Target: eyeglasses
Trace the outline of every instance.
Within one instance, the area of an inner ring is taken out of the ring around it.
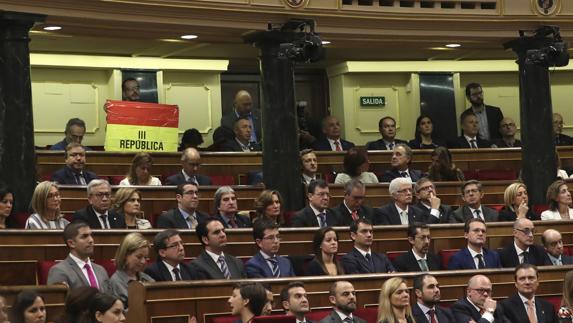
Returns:
[[[474,288],[470,288],[473,290],[477,292],[478,293],[484,295],[482,294],[486,293],[491,295],[492,293],[492,289],[480,288],[476,289]]]
[[[60,193],[58,192],[56,193],[50,193],[47,195],[47,199],[55,199],[60,198]]]
[[[281,241],[281,239],[282,239],[280,235],[275,235],[277,236],[267,236],[263,238],[263,240],[276,241]]]
[[[199,196],[199,191],[187,191],[182,193],[185,195],[194,195]]]
[[[434,189],[434,186],[431,185],[429,186],[419,188],[417,192],[425,191],[426,192]]]
[[[185,245],[182,243],[184,242],[179,241],[177,242],[176,242],[166,246],[165,249],[168,249],[181,246]]]
[[[519,231],[526,235],[534,235],[535,233],[535,229],[533,228],[518,229],[516,228],[515,230]]]
[[[93,193],[90,195],[98,197],[99,199],[103,199],[105,196],[105,198],[109,198],[111,197],[111,193],[109,192],[100,192],[96,193]]]
[[[410,188],[405,188],[407,189],[398,190],[397,193],[402,194],[408,193],[412,193],[412,189]]]

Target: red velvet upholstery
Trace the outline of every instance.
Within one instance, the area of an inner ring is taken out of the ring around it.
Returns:
[[[378,308],[376,307],[370,307],[366,308],[363,308],[357,309],[354,313],[356,316],[365,320],[369,323],[375,323],[377,322],[378,312]]]
[[[490,205],[490,207],[498,212],[499,212],[503,209],[504,205],[500,204],[493,204],[495,205]]]
[[[23,229],[28,218],[31,214],[27,212],[19,212],[19,213],[12,215],[14,222],[17,228]]]
[[[233,176],[231,175],[212,175],[211,177],[212,185],[217,186],[231,185],[235,185],[235,181]]]
[[[544,297],[545,300],[549,302],[553,305],[556,312],[558,312],[560,308],[561,304],[561,297],[559,296],[551,296],[549,297]]]
[[[45,260],[41,261],[37,261],[37,276],[38,284],[41,285],[46,285],[49,271],[51,267],[55,265],[55,264],[60,261],[52,260]]]
[[[478,175],[476,171],[474,170],[465,170],[463,171],[465,180],[478,179]]]
[[[94,264],[95,263],[104,267],[109,277],[110,277],[115,273],[116,269],[115,263],[113,260],[109,259],[104,259],[100,260],[94,260]]]
[[[514,170],[479,170],[477,174],[478,176],[478,180],[513,180],[517,179],[517,172]]]
[[[534,213],[540,216],[542,212],[549,209],[549,205],[545,204],[537,204],[532,206],[533,210]]]
[[[563,254],[568,255],[573,255],[573,247],[571,246],[564,246],[563,249]]]
[[[254,317],[252,321],[254,323],[265,323],[269,322],[274,323],[272,322],[279,323],[296,323],[296,317],[291,315],[284,315],[280,314],[282,315],[274,315],[264,316]]]
[[[442,268],[447,268],[449,260],[450,257],[454,254],[460,250],[461,249],[446,249],[448,250],[443,250],[439,251],[438,256],[440,257],[442,265]]]
[[[323,310],[313,311],[305,315],[305,318],[317,322],[329,315],[329,314],[332,310],[330,309],[326,309],[328,310]]]
[[[210,318],[208,321],[208,323],[232,323],[237,320],[240,320],[240,318],[236,316],[233,316],[227,315],[225,316],[221,316]]]
[[[394,262],[395,259],[400,255],[407,253],[407,251],[394,251],[390,252],[387,252],[386,254],[388,257],[390,261]]]
[[[296,213],[296,211],[285,211],[283,216],[285,224],[286,227],[290,227],[293,219]]]
[[[110,176],[109,179],[109,183],[112,185],[119,185],[119,183],[126,177],[123,175],[116,175],[114,176]]]

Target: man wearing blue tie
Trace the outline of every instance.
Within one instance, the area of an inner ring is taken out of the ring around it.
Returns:
[[[291,225],[293,227],[317,227],[336,226],[340,225],[340,221],[336,212],[330,209],[329,210],[330,195],[328,185],[324,180],[320,179],[313,181],[308,185],[307,194],[309,205],[296,213]]]
[[[293,267],[289,259],[278,255],[280,247],[280,236],[278,226],[275,222],[266,219],[262,219],[255,222],[253,228],[253,236],[260,251],[246,263],[246,270],[248,278],[288,277],[295,276]]]

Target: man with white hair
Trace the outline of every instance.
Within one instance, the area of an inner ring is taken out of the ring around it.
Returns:
[[[393,201],[379,208],[375,209],[374,218],[374,225],[398,225],[403,224],[408,225],[409,223],[420,222],[426,223],[426,217],[422,211],[414,207],[409,207],[413,199],[413,192],[411,178],[399,177],[391,180],[389,187],[389,191],[393,199]]]
[[[215,191],[214,198],[215,207],[217,210],[215,217],[221,221],[226,228],[241,228],[252,227],[251,220],[246,216],[238,214],[237,197],[235,191],[229,186],[221,186]]]
[[[111,210],[112,197],[111,186],[106,180],[94,179],[87,186],[88,201],[89,205],[75,212],[73,216],[73,221],[81,220],[89,224],[92,229],[126,229],[126,227],[124,216]]]

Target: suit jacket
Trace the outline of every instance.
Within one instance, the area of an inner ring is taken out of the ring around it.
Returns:
[[[209,254],[207,254],[205,250],[203,250],[196,259],[191,262],[192,266],[207,279],[225,279],[225,278],[217,263],[215,263]],[[224,253],[224,257],[228,268],[231,275],[231,279],[238,279],[247,278],[243,263],[242,261],[227,253]]]
[[[185,229],[189,229],[188,222],[184,219],[183,215],[179,209],[180,208],[175,208],[166,212],[165,214],[161,214],[157,219],[157,228],[168,228]],[[199,223],[206,221],[209,217],[208,215],[197,211],[195,212],[197,221]]]
[[[385,143],[383,139],[377,139],[379,140],[368,142],[366,145],[366,149],[369,150],[388,150]],[[403,140],[398,139],[394,139],[394,144],[407,144],[407,142]]]
[[[400,216],[393,201],[387,204],[375,209],[373,225],[401,225]],[[421,210],[410,205],[408,208],[408,223],[419,222],[427,223],[427,217]]]
[[[187,182],[185,179],[185,177],[182,172],[178,172],[178,173],[171,176],[166,179],[165,184],[166,185],[179,185]],[[212,185],[211,180],[208,176],[198,174],[194,175],[198,185]],[[189,182],[192,182],[191,177]]]
[[[456,138],[456,139],[452,141],[448,144],[449,148],[456,148],[471,149],[470,145],[464,136],[463,135]],[[491,147],[493,143],[489,141],[482,139],[478,136],[476,136],[476,144],[478,148],[491,148]]]
[[[410,249],[407,253],[400,255],[395,259],[393,263],[396,271],[401,272],[422,272],[422,271],[414,255],[412,250]],[[428,267],[430,271],[440,270],[440,262],[437,256],[430,252],[429,251],[426,257],[426,262]]]
[[[573,256],[562,255],[561,258],[563,266],[564,265],[572,265],[573,263]]]
[[[323,139],[317,139],[317,140],[313,142],[312,147],[314,150],[319,151],[332,151],[332,149],[329,142],[326,138],[321,138]],[[341,150],[346,151],[355,146],[355,144],[353,143],[340,138],[339,140],[341,144]]]
[[[73,221],[80,220],[88,223],[91,229],[103,229],[99,220],[94,210],[90,204],[84,208],[77,211],[73,214]],[[126,229],[127,227],[123,216],[109,209],[108,214],[108,221],[111,229]]]
[[[506,148],[517,147],[521,147],[521,141],[517,139],[516,138],[512,147],[508,146],[506,142],[502,139],[501,138],[493,141],[494,144],[499,148]]]
[[[467,246],[450,257],[447,270],[464,269],[477,269],[474,260],[471,255]],[[501,264],[500,257],[497,252],[490,250],[486,248],[483,248],[483,252],[485,265],[486,268],[501,268]]]
[[[237,213],[236,215],[235,213],[235,220],[238,227],[239,228],[248,228],[252,227],[252,224],[250,218],[246,216],[241,215]],[[223,218],[220,214],[217,214],[213,217],[215,217],[222,222],[221,223],[226,227],[224,228],[232,228],[230,224],[227,224]]]
[[[222,143],[220,147],[219,151],[228,152],[243,152],[243,150],[239,143],[234,139],[230,140],[228,140]],[[263,149],[262,148],[259,144],[255,143],[250,143],[249,146],[250,151],[260,151]]]
[[[538,266],[548,265],[552,265],[552,264],[543,247],[536,245],[531,245],[529,248],[529,253],[528,255],[529,263]],[[519,258],[513,242],[503,248],[499,253],[501,259],[501,263],[502,267],[516,267],[519,263]]]
[[[162,260],[158,260],[151,264],[146,267],[144,272],[151,277],[156,281],[173,281],[173,278],[167,267],[165,265]],[[193,267],[188,264],[184,263],[180,263],[180,275],[183,280],[201,280],[206,278],[200,273]]]
[[[512,222],[516,220],[517,218],[516,212],[515,212],[508,208],[504,206],[504,208],[499,212],[499,216],[498,221],[508,221]],[[534,213],[531,207],[526,214],[526,218],[533,221],[536,220],[540,220],[540,216]]]
[[[370,269],[368,262],[364,256],[354,247],[352,250],[342,257],[341,260],[342,265],[346,274],[353,274],[376,273],[385,273],[394,272],[395,269],[390,261],[386,255],[382,253],[375,253],[371,251],[371,257],[374,264],[374,270]]]
[[[467,299],[465,296],[457,301],[452,305],[451,309],[454,315],[455,321],[462,323],[466,323],[473,319],[477,323],[490,323],[485,319],[481,318],[480,314],[475,308]],[[510,321],[505,317],[504,312],[502,306],[497,305],[494,314],[494,319],[493,323],[518,323],[516,322]],[[524,321],[527,322],[528,320]]]
[[[514,295],[501,301],[501,304],[506,317],[512,322],[527,322],[529,321],[525,306],[518,294],[514,294]],[[537,320],[538,323],[558,323],[559,321],[553,306],[551,303],[539,297],[535,297],[535,304]]]
[[[567,136],[569,135],[560,134],[555,137],[555,145],[558,146],[564,146],[573,145],[573,137]]]
[[[344,205],[344,201],[337,206],[337,207],[332,209],[337,215],[339,221],[337,225],[342,226],[350,226],[353,222],[351,213],[349,212],[347,207]],[[371,222],[373,221],[374,213],[374,209],[366,205],[362,205],[358,210],[358,217],[367,219]]]
[[[453,216],[453,211],[450,205],[443,204],[442,203],[438,209],[440,213],[440,217],[438,218],[434,216],[430,213],[431,210],[426,207],[422,202],[418,201],[414,206],[418,209],[424,214],[426,218],[426,222],[429,224],[442,223],[450,223],[450,220]]]
[[[260,110],[253,108],[251,110],[251,116],[255,133],[257,138],[257,141],[260,142],[262,137],[261,115]],[[225,127],[233,131],[235,122],[239,119],[238,118],[235,112],[234,107],[231,111],[224,115],[221,119],[221,126]]]
[[[485,110],[488,123],[488,131],[490,136],[490,140],[500,139],[502,137],[499,131],[499,124],[503,118],[503,114],[500,108],[493,106],[485,105]],[[471,107],[462,112],[464,113],[467,111],[472,111]]]
[[[271,269],[266,261],[262,255],[261,252],[257,252],[246,264],[246,269],[247,277],[252,278],[262,278],[273,277]],[[280,273],[280,277],[294,277],[295,275],[294,270],[290,261],[287,257],[277,256]]]
[[[400,177],[402,177],[399,172],[399,171],[393,168],[392,169],[385,171],[380,180],[380,182],[390,182],[394,179]],[[421,171],[412,169],[408,169],[408,172],[413,183],[417,182],[422,176],[422,175]]]
[[[70,167],[65,166],[52,174],[51,180],[58,183],[62,185],[80,185],[76,181],[75,175]],[[81,175],[84,179],[87,185],[92,179],[97,179],[97,175],[91,171],[83,170]]]
[[[437,305],[434,307],[435,311],[435,316],[440,323],[452,323],[456,322],[453,314],[450,309],[446,308]],[[425,314],[417,303],[412,307],[412,312],[416,323],[430,323],[427,318]]]
[[[471,211],[468,206],[463,206],[454,211],[452,217],[450,217],[450,223],[465,223],[469,219],[474,217],[474,215]],[[483,216],[485,222],[497,222],[499,217],[498,212],[484,205],[481,205]]]
[[[47,283],[48,285],[66,282],[71,290],[80,287],[88,287],[90,286],[89,282],[84,275],[82,270],[72,258],[68,255],[64,260],[51,267],[48,274]],[[109,278],[105,268],[91,261],[92,269],[96,277],[100,291],[105,292],[105,283]]]
[[[340,318],[340,316],[333,310],[330,314],[318,322],[320,323],[344,323]],[[352,315],[354,323],[367,323],[366,321],[354,315]]]
[[[301,210],[296,213],[292,221],[291,226],[294,227],[319,227],[319,223],[317,217],[311,207],[307,206]],[[331,209],[326,209],[326,221],[328,226],[337,226],[341,225],[340,220],[337,213]]]

